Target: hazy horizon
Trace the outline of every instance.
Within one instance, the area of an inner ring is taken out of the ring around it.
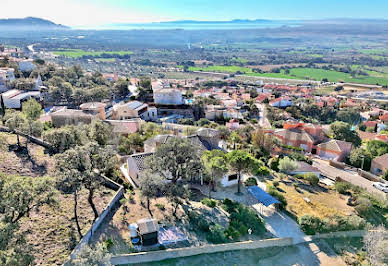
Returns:
[[[16,9],[13,0],[3,0],[1,4],[2,10],[1,18],[13,18],[36,17],[45,19],[75,28],[80,27],[87,27],[91,28],[118,23],[144,23],[183,20],[216,21],[227,21],[238,19],[294,20],[306,20],[340,18],[365,19],[387,19],[388,1],[380,0],[365,1],[361,0],[355,0],[350,3],[346,0],[331,0],[321,1],[299,0],[290,1],[286,0],[276,0],[271,2],[256,0],[244,0],[239,2],[227,0],[183,0],[179,1],[171,0],[160,1],[146,0],[115,0],[111,1],[105,0],[58,0],[54,1],[46,0],[20,0]]]

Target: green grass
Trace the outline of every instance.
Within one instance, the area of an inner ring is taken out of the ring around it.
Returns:
[[[361,49],[360,52],[365,54],[374,55],[381,55],[388,54],[388,49],[378,48],[374,48],[376,49]]]
[[[330,81],[335,82],[339,82],[339,81],[356,83],[367,84],[373,84],[388,85],[388,75],[373,71],[368,71],[369,76],[361,76],[353,77],[349,74],[332,70],[317,69],[311,68],[292,68],[289,74],[285,74],[283,70],[279,73],[249,73],[246,75],[253,76],[272,77],[276,78],[297,79],[304,79],[320,81],[324,78],[326,78]]]
[[[371,84],[388,85],[388,74],[369,70],[365,71],[370,75],[368,76],[359,76],[353,77],[349,74],[333,70],[318,69],[312,68],[294,68],[290,69],[290,73],[286,74],[282,69],[280,73],[254,73],[251,68],[247,67],[233,66],[225,66],[215,65],[217,66],[197,67],[189,67],[189,71],[217,72],[220,73],[235,73],[238,71],[248,76],[252,76],[272,78],[294,79],[303,80],[313,80],[320,81],[325,78],[332,82],[346,82],[366,84]],[[353,69],[362,67],[354,64]]]
[[[73,58],[79,58],[83,56],[93,56],[98,57],[102,55],[103,54],[108,54],[113,55],[113,54],[122,56],[125,55],[129,55],[134,53],[130,51],[86,51],[79,49],[60,49],[52,52],[54,53],[54,54],[59,56],[63,56]]]
[[[244,64],[248,62],[248,60],[243,58],[233,58],[232,57],[231,62]]]

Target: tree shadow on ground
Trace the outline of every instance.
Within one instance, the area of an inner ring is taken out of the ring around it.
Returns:
[[[12,144],[8,147],[9,152],[13,152],[21,161],[22,165],[27,167],[26,163],[27,164],[31,164],[30,168],[32,172],[40,176],[43,176],[47,174],[47,162],[41,163],[43,164],[38,164],[35,160],[31,155],[27,147],[23,146],[20,146],[20,147],[16,144]]]

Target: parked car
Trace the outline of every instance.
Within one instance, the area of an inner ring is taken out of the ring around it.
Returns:
[[[387,184],[380,182],[375,182],[374,181],[373,186],[376,188],[386,193],[388,193],[388,184]]]

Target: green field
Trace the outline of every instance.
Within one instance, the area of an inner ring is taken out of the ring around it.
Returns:
[[[328,70],[311,68],[295,68],[291,69],[289,74],[285,74],[283,69],[280,73],[262,73],[264,74],[256,73],[248,73],[247,75],[253,76],[257,76],[270,77],[292,79],[313,80],[320,81],[325,78],[333,82],[337,82],[341,81],[346,82],[366,84],[373,84],[388,85],[388,75],[384,73],[381,73],[373,71],[366,71],[370,76],[359,76],[353,77],[349,74],[332,70]]]
[[[375,49],[361,49],[360,52],[365,54],[374,55],[381,55],[388,54],[388,49],[382,49],[384,48],[379,49],[377,48]]]
[[[281,70],[280,73],[254,73],[251,68],[246,67],[232,66],[207,66],[205,67],[189,67],[189,71],[217,72],[220,73],[235,73],[238,71],[248,76],[252,76],[272,78],[297,79],[300,80],[313,80],[320,81],[325,78],[332,82],[340,82],[338,81],[346,82],[366,84],[371,84],[388,85],[388,74],[370,70],[366,70],[369,76],[359,76],[353,77],[349,74],[333,70],[329,70],[312,68],[294,68],[290,69],[290,73],[286,75],[285,70]],[[351,66],[355,68],[361,66]]]
[[[90,56],[99,57],[103,54],[118,55],[122,56],[125,55],[130,55],[134,53],[130,51],[86,51],[79,49],[58,49],[60,50],[52,51],[52,53],[59,56],[63,56],[73,58],[79,58],[83,56]]]

